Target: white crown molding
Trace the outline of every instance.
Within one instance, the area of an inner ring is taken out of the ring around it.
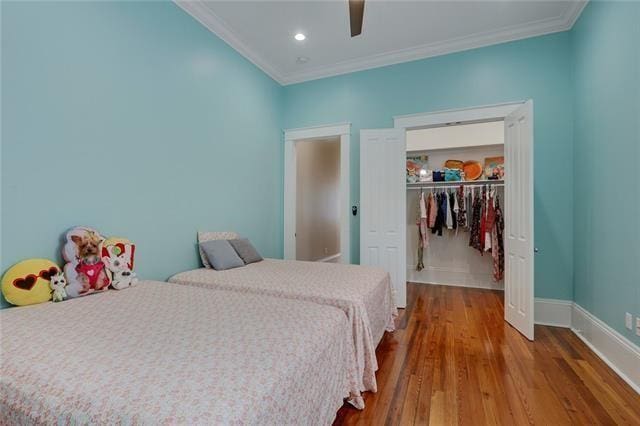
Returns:
[[[175,4],[186,12],[217,36],[260,69],[270,77],[281,85],[283,84],[284,80],[280,73],[262,57],[246,45],[235,35],[230,27],[220,18],[209,10],[201,1],[195,0],[173,0]]]
[[[567,10],[564,15],[565,22],[567,23],[567,30],[571,29],[575,24],[586,6],[589,0],[580,0],[572,2],[570,6]]]
[[[507,27],[495,31],[480,33],[440,42],[426,44],[409,48],[387,52],[347,61],[324,67],[320,67],[303,72],[284,75],[284,85],[294,84],[317,79],[407,62],[499,44],[569,30],[578,18],[587,2],[573,2],[571,8],[561,17],[536,21],[523,25]]]
[[[575,23],[586,5],[587,1],[572,1],[571,5],[563,15],[559,17],[535,21],[527,24],[507,27],[498,30],[474,34],[468,36],[368,56],[338,63],[329,66],[317,67],[304,71],[286,74],[278,70],[263,57],[240,40],[229,26],[198,0],[173,0],[176,4],[276,81],[283,85],[287,85],[370,69],[473,49],[502,43],[569,30]]]

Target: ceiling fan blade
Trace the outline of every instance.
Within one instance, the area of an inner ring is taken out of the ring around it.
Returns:
[[[363,21],[364,7],[365,0],[349,0],[350,25],[351,29],[351,37],[357,36],[361,34]]]

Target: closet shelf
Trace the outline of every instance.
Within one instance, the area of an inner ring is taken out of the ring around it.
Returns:
[[[500,186],[504,186],[504,180],[476,180],[474,181],[449,181],[427,182],[406,183],[407,190],[408,189],[435,188],[440,187],[456,187],[461,185],[464,186],[481,186],[485,185]]]

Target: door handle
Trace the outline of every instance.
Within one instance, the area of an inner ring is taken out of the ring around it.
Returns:
[[[538,253],[539,251],[540,250],[536,247],[534,247],[534,253]]]

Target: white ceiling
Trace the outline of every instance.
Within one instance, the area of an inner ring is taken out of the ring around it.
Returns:
[[[392,0],[366,0],[362,35],[350,38],[347,0],[245,1],[175,0],[177,4],[281,84],[289,84],[418,59],[570,29],[586,3],[580,0],[562,1],[538,0],[448,1],[416,0],[412,1]],[[292,36],[297,32],[304,32],[308,39],[297,43]],[[306,63],[297,63],[298,56],[310,58]]]

